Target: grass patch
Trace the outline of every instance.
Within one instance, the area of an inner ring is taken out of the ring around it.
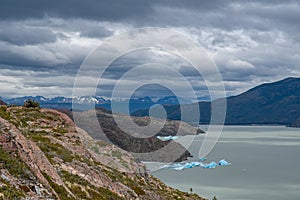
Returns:
[[[122,158],[122,153],[119,151],[115,150],[111,152],[111,154],[112,156],[117,158],[121,160]]]
[[[50,185],[59,196],[61,200],[71,200],[74,199],[70,197],[70,195],[63,186],[58,185],[52,181],[51,177],[44,173],[43,174],[45,178],[46,178]]]
[[[58,133],[62,134],[62,135],[68,132],[65,128],[61,127],[56,127],[58,128],[53,128],[52,131]]]
[[[77,175],[72,174],[64,170],[63,169],[60,173],[60,174],[63,178],[64,180],[69,182],[72,183],[76,183],[83,186],[87,186],[91,184],[89,183],[84,179]]]
[[[82,199],[88,199],[88,194],[84,191],[83,191],[81,186],[73,184],[72,185],[72,186],[68,188],[71,190],[71,191],[77,198]]]
[[[12,117],[11,117],[9,112],[7,111],[7,107],[5,106],[0,106],[0,116],[5,119],[9,121],[10,121]]]
[[[69,182],[73,185],[69,187],[72,192],[77,197],[81,199],[95,199],[99,200],[104,199],[102,200],[111,199],[115,199],[113,200],[122,199],[118,195],[107,189],[102,187],[98,188],[91,184],[89,182],[82,178],[77,175],[75,175],[63,170],[60,173],[63,178],[64,181]],[[82,186],[87,192],[86,194],[86,192],[82,190]]]
[[[145,195],[145,191],[140,187],[141,185],[138,180],[134,180],[128,177],[129,176],[125,174],[118,171],[114,169],[108,170],[104,170],[103,168],[103,172],[107,175],[115,182],[120,182],[129,187],[137,194],[140,195]]]
[[[111,191],[105,188],[98,188],[97,190],[91,189],[87,189],[88,192],[91,198],[91,199],[104,200],[115,200],[124,199],[120,197],[115,193],[114,193]]]
[[[97,140],[96,143],[98,146],[103,147],[110,145],[106,142],[101,140]]]
[[[51,159],[55,157],[56,156],[60,158],[65,162],[72,162],[74,158],[74,157],[71,152],[66,149],[61,145],[56,143],[52,143],[50,139],[42,135],[38,134],[31,134],[33,135],[29,135],[29,136],[39,147],[45,154],[48,159]]]
[[[0,167],[3,167],[7,169],[10,173],[12,175],[18,178],[20,177],[28,179],[30,178],[31,173],[28,166],[24,164],[18,156],[15,156],[10,154],[1,147],[0,148]]]
[[[3,197],[1,198],[0,196],[0,199],[15,199],[15,200],[20,199],[25,197],[25,194],[19,190],[18,191],[15,187],[8,185],[4,185],[0,187],[0,194],[1,192],[4,196],[4,198]]]
[[[145,191],[139,187],[137,186],[131,186],[130,188],[135,191],[136,194],[139,195],[145,195]]]

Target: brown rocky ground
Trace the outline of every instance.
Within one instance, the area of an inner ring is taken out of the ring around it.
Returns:
[[[203,199],[195,194],[189,194],[171,188],[165,185],[157,179],[145,172],[145,168],[143,164],[139,162],[130,154],[122,150],[115,146],[99,140],[94,140],[82,129],[76,127],[73,122],[68,116],[57,111],[46,109],[0,106],[0,199],[115,199]]]

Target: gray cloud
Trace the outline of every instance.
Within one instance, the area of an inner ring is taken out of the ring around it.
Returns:
[[[0,36],[0,40],[5,41],[11,43],[15,45],[32,45],[42,43],[51,43],[56,41],[58,36],[55,34],[50,30],[43,29],[31,27],[21,27],[15,24],[1,23]]]
[[[154,2],[146,0],[142,2],[137,0],[109,1],[103,0],[105,1],[85,0],[87,1],[74,0],[56,1],[58,0],[51,1],[47,1],[41,2],[37,0],[29,0],[25,2],[16,0],[3,0],[1,4],[0,15],[1,19],[18,19],[31,18],[41,18],[46,15],[51,16],[62,18],[83,18],[96,20],[111,21],[117,21],[130,18],[134,18],[147,15],[152,9],[152,5]]]
[[[178,0],[156,1],[127,0],[123,1],[98,1],[94,0],[80,1],[45,1],[41,2],[36,0],[21,1],[13,0],[2,0],[0,10],[0,85],[1,89],[0,96],[9,96],[38,94],[53,96],[62,94],[71,95],[73,82],[80,65],[89,52],[104,40],[110,36],[124,32],[136,27],[151,26],[167,27],[185,35],[204,47],[217,65],[223,78],[228,95],[234,95],[261,83],[273,81],[290,76],[300,76],[300,41],[298,21],[300,20],[300,5],[298,1],[232,1],[182,1]],[[172,66],[189,79],[199,96],[207,98],[207,88],[203,84],[203,80],[191,66],[179,59],[171,55],[162,55],[142,52],[118,59],[105,74],[105,83],[99,90],[101,94],[109,95],[116,79],[120,78],[123,74],[134,66],[151,62],[155,62]],[[88,81],[83,86],[83,91],[91,89]],[[148,88],[149,94],[156,90]],[[139,78],[144,77],[142,73]]]

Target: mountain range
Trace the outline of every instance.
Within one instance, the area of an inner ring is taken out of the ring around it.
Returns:
[[[268,124],[292,126],[300,126],[300,78],[288,78],[275,82],[262,84],[238,95],[226,98],[227,108],[225,124],[230,125],[241,125],[264,124]],[[200,109],[200,123],[206,124],[210,123],[211,113],[211,107],[212,103],[217,103],[225,99],[218,99],[212,102],[198,102]],[[171,105],[169,106],[165,106],[169,119],[180,120],[180,105]],[[147,116],[150,111],[145,109],[139,111],[133,112],[132,115],[137,116]],[[190,109],[195,105],[191,104],[189,105],[183,105],[184,109]]]
[[[300,127],[300,78],[291,78],[293,77],[275,82],[262,84],[238,95],[216,100],[212,102],[208,101],[204,101],[198,102],[200,110],[200,123],[205,124],[210,123],[211,117],[211,104],[226,100],[227,104],[227,108],[225,124],[230,125],[244,125],[259,124],[282,125]],[[114,112],[123,113],[128,114],[125,108],[129,105],[129,113],[133,116],[148,116],[150,108],[154,105],[159,104],[164,106],[167,114],[167,118],[173,120],[181,120],[180,106],[188,110],[193,110],[195,103],[183,98],[179,99],[175,96],[169,96],[161,98],[151,96],[141,97],[137,97],[129,99],[115,99],[113,100],[99,96],[91,97],[86,96],[78,97],[62,97],[46,98],[42,96],[27,96],[7,99],[1,99],[8,104],[22,105],[26,99],[32,99],[39,102],[42,107],[60,109],[66,109],[70,110],[74,101],[77,109],[82,111],[91,109],[95,106],[111,110],[112,103],[114,103]],[[180,100],[185,105],[178,105]]]
[[[76,104],[76,108],[80,110],[87,110],[91,109],[95,105],[96,107],[100,107],[111,110],[111,104],[114,103],[115,108],[117,112],[122,113],[127,113],[125,109],[129,103],[129,113],[134,112],[138,110],[147,109],[156,104],[167,105],[179,105],[179,101],[184,104],[189,104],[192,102],[183,98],[179,98],[175,96],[158,97],[154,96],[136,97],[129,99],[111,99],[100,96],[91,96],[69,97],[64,97],[60,96],[51,98],[47,98],[43,96],[22,96],[24,97],[8,98],[2,98],[2,100],[8,104],[13,105],[22,105],[27,99],[31,99],[40,103],[41,107],[49,108],[64,109],[72,109],[72,102]]]

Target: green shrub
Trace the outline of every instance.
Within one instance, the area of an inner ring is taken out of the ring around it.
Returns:
[[[145,194],[144,190],[137,186],[131,186],[130,188],[135,191],[136,194],[139,195],[145,195]]]
[[[5,119],[8,120],[12,119],[11,118],[10,114],[7,110],[7,107],[5,106],[0,106],[0,116]]]
[[[4,198],[1,198],[0,196],[0,199],[20,199],[25,197],[24,193],[18,190],[12,186],[4,185],[3,184],[0,188],[0,194],[1,192],[4,196]]]
[[[31,99],[27,99],[24,103],[24,107],[29,108],[39,108],[40,106],[39,102],[35,101]]]

